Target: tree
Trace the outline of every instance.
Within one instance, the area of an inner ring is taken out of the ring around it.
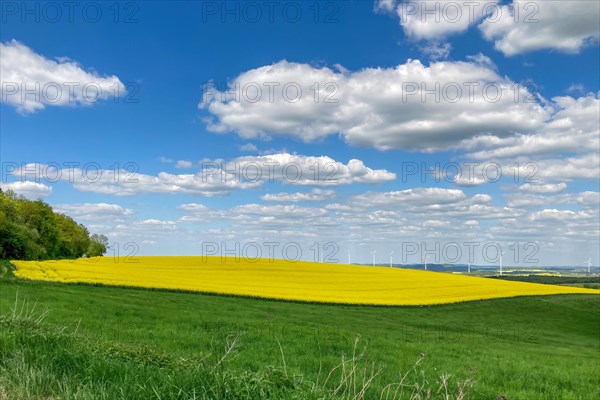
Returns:
[[[107,237],[105,235],[97,234],[93,234],[90,238],[90,244],[86,253],[87,257],[92,257],[101,256],[105,254],[107,250],[109,242]]]
[[[103,255],[106,251],[108,240],[105,235],[90,235],[86,227],[76,222],[70,217],[54,212],[51,206],[40,200],[31,201],[15,194],[10,190],[0,192],[0,259],[36,260],[44,259],[78,258],[85,255],[90,256]]]

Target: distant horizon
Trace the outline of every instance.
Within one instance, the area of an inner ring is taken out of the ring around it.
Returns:
[[[587,269],[587,265],[534,265],[530,266],[520,265],[506,264],[502,267],[506,269],[516,268],[526,270],[557,268]],[[218,255],[188,254],[135,254],[132,258],[139,257],[216,257],[233,258],[237,257],[243,260],[244,256],[228,255],[224,256]],[[349,264],[342,260],[335,262],[324,262],[307,259],[301,259],[297,260],[287,260],[294,263],[295,261],[304,262],[312,262],[328,264],[337,264],[367,266],[373,266],[370,262],[352,262]],[[446,266],[463,267],[468,268],[468,263],[445,263],[427,262],[428,267],[441,267]],[[482,264],[472,263],[470,268],[487,268],[485,269],[499,268],[499,264]],[[391,264],[395,267],[400,266],[419,267],[423,268],[424,263],[395,263]],[[376,261],[374,266],[378,267],[389,267],[389,263]],[[600,270],[600,265],[595,265],[591,264],[590,268]],[[267,260],[272,259],[269,257],[262,257],[261,260]],[[286,260],[285,258],[278,258],[276,257],[272,260]],[[114,257],[109,254],[105,254],[104,257]]]

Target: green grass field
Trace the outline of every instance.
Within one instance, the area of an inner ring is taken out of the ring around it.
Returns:
[[[0,339],[0,398],[73,399],[77,398],[136,399],[245,398],[359,398],[364,368],[384,368],[373,380],[363,397],[378,399],[386,385],[399,382],[401,376],[409,372],[403,384],[420,384],[423,390],[438,391],[444,373],[449,375],[450,398],[456,398],[458,383],[467,384],[470,376],[475,380],[469,398],[494,399],[501,394],[509,399],[600,399],[600,298],[593,295],[569,295],[504,299],[428,307],[373,307],[317,305],[171,292],[30,282],[9,279],[0,281],[0,312],[2,316]],[[11,317],[18,291],[20,308],[27,299],[30,310],[36,302],[36,315],[47,307],[48,314],[40,324],[25,317]],[[356,338],[360,338],[356,351],[366,350],[364,357],[355,363],[346,362],[345,382],[339,385],[343,372],[339,367],[325,384],[330,370],[352,355]],[[414,392],[415,388],[405,388],[405,397]],[[348,371],[354,372],[355,378],[347,378]]]

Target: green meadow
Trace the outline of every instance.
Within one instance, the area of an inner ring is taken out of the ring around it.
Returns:
[[[366,399],[591,399],[600,398],[600,297],[593,295],[568,295],[513,298],[426,307],[378,307],[322,305],[160,291],[34,282],[4,278],[0,283],[0,398],[5,399]]]

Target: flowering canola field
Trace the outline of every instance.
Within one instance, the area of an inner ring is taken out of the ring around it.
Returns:
[[[219,257],[138,257],[118,260],[109,256],[86,259],[50,261],[12,261],[16,268],[15,275],[24,279],[73,283],[85,283],[193,291],[301,301],[354,304],[393,305],[427,305],[527,295],[542,295],[576,293],[599,294],[598,290],[561,286],[536,284],[409,269],[273,260],[266,259],[253,262],[231,258],[224,261]]]

